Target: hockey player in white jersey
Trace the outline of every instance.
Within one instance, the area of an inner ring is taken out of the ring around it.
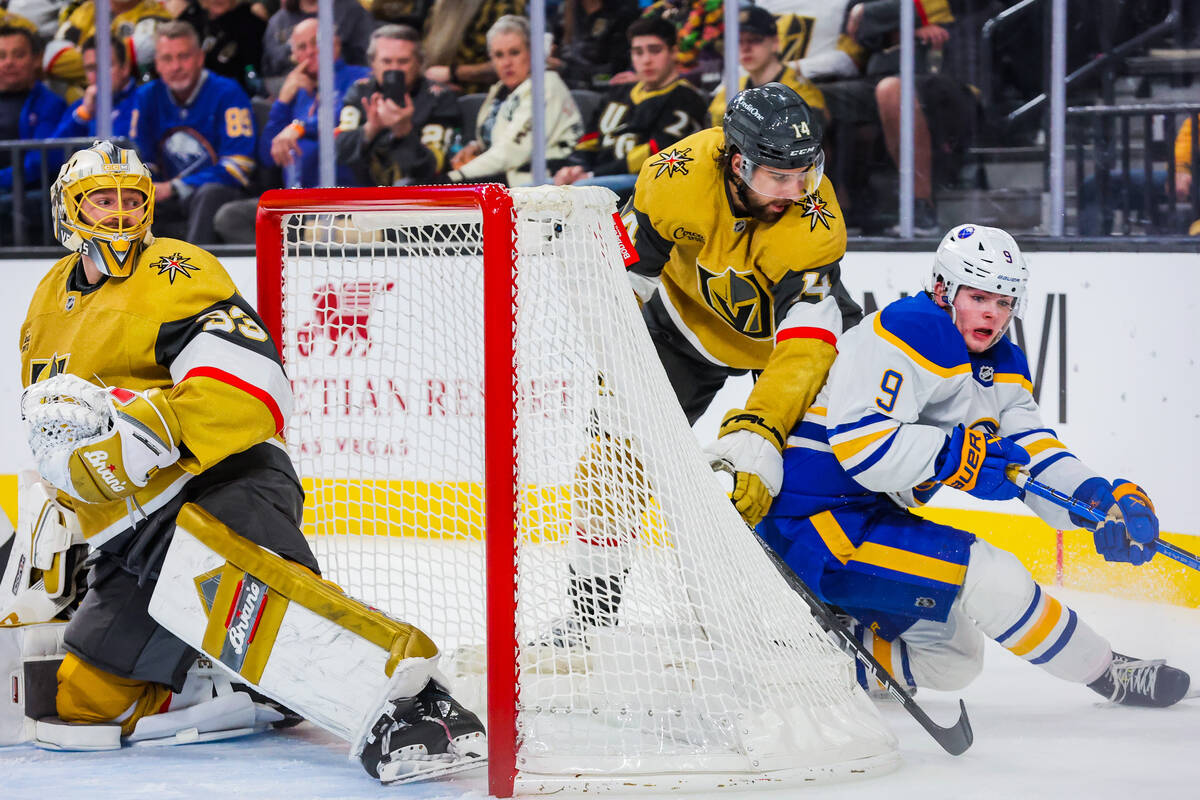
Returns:
[[[988,501],[1018,497],[1055,528],[1094,527],[1095,548],[1106,560],[1140,565],[1153,557],[1159,523],[1145,490],[1126,480],[1107,481],[1083,464],[1041,421],[1023,351],[1004,336],[1012,317],[1022,314],[1029,271],[1016,242],[1003,230],[968,224],[955,227],[940,243],[926,291],[892,303],[843,335],[827,384],[787,440],[782,488],[758,531],[816,593],[854,618],[854,632],[895,677],[908,685],[953,691],[970,683],[982,669],[984,635],[1057,677],[1085,685],[1117,704],[1169,707],[1187,694],[1189,675],[1158,660],[1138,660],[1119,654],[1075,612],[1048,594],[1013,555],[961,530],[927,521],[911,512],[944,484]],[[1108,513],[1108,521],[1097,527],[1038,497],[1024,495],[1005,473],[1010,464],[1019,464],[1038,480]]]

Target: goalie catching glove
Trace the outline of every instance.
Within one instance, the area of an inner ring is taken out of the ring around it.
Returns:
[[[26,425],[28,441],[42,476],[58,489],[83,502],[100,503],[125,498],[146,484],[157,471],[179,460],[180,424],[161,390],[155,388],[143,392],[97,386],[74,375],[62,374],[28,386],[21,398],[21,416]]]
[[[736,508],[749,525],[756,525],[764,517],[782,486],[784,435],[778,427],[760,415],[738,409],[727,413],[720,426],[718,439],[705,449],[711,463],[727,465],[736,477],[731,497]]]

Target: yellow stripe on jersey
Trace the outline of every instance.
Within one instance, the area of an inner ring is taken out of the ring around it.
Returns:
[[[960,375],[968,375],[972,372],[970,364],[965,362],[949,368],[940,366],[928,359],[907,343],[883,327],[882,322],[882,315],[876,315],[873,325],[874,331],[879,337],[892,344],[906,354],[919,366],[927,371],[944,378],[948,378]]]
[[[966,565],[954,563],[940,559],[872,542],[866,542],[855,551],[852,561],[884,568],[949,584],[961,584],[965,576]]]
[[[1033,391],[1033,387],[1031,381],[1023,375],[1016,373],[996,373],[993,377],[993,383],[1017,384],[1023,387],[1032,395]]]
[[[1047,602],[1040,619],[1022,638],[1008,649],[1017,656],[1025,656],[1045,641],[1056,626],[1062,614],[1062,605],[1058,600],[1047,594],[1043,594]]]
[[[872,653],[876,660],[886,670],[889,675],[895,676],[893,664],[893,643],[882,638],[877,632],[873,630]],[[879,685],[884,686],[881,682]]]
[[[1031,458],[1049,449],[1066,449],[1066,445],[1054,438],[1047,438],[1023,447]]]
[[[819,535],[829,550],[838,560],[844,564],[854,556],[856,549],[830,511],[824,511],[811,517],[810,520]]]
[[[844,463],[870,445],[882,438],[895,432],[899,424],[889,426],[877,431],[840,443],[832,445],[832,450],[839,461]]]

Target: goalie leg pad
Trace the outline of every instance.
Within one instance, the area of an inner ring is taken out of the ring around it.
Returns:
[[[55,714],[56,672],[66,652],[62,645],[65,623],[54,622],[18,626],[0,625],[0,679],[9,690],[4,693],[4,700],[0,701],[0,746],[16,744],[34,739],[34,719]]]
[[[308,570],[242,538],[196,504],[186,504],[177,517],[176,528],[149,607],[152,617],[182,640],[200,650],[264,694],[358,747],[389,697],[414,696],[432,676],[437,647],[420,629],[394,620],[346,595]]]

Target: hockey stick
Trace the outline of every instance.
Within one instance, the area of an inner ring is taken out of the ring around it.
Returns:
[[[916,702],[908,692],[873,656],[864,646],[837,618],[826,603],[817,597],[779,554],[774,551],[752,526],[746,527],[788,585],[808,606],[817,623],[834,637],[842,650],[862,663],[867,673],[886,687],[889,694],[950,754],[959,755],[966,751],[973,743],[973,733],[964,703],[960,698],[960,716],[954,725],[945,727],[935,723]],[[721,459],[711,464],[713,469],[733,474],[731,465]]]
[[[1019,487],[1028,492],[1042,498],[1095,523],[1103,523],[1107,516],[1091,505],[1052,488],[1034,479],[1016,465],[1010,465],[1007,471],[1009,479]],[[1200,570],[1200,557],[1159,537],[1156,543],[1156,551],[1184,565],[1196,570]]]

